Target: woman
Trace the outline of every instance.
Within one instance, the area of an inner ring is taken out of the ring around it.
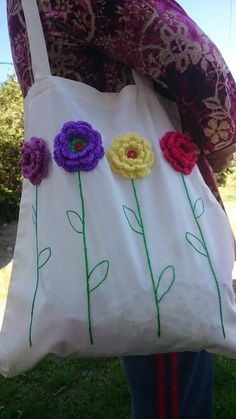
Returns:
[[[235,150],[236,135],[235,131],[236,115],[236,85],[220,53],[215,46],[174,0],[69,0],[37,0],[45,36],[52,74],[71,79],[82,81],[102,91],[119,92],[125,85],[133,83],[130,67],[134,68],[144,75],[152,79],[158,92],[177,103],[181,119],[183,131],[191,135],[199,149],[199,167],[206,182],[216,197],[220,200],[213,171],[218,172],[226,168]],[[134,419],[203,419],[210,419],[212,404],[213,370],[213,355],[203,351],[199,353],[185,353],[132,357],[124,357],[125,367],[132,394],[132,414]],[[20,0],[8,0],[8,12],[9,30],[15,67],[24,97],[33,83],[33,76],[24,16]]]

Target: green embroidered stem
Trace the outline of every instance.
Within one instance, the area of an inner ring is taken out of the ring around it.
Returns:
[[[29,342],[31,348],[32,346],[32,328],[34,312],[36,297],[39,285],[40,275],[39,273],[40,269],[44,267],[50,258],[51,256],[51,248],[47,247],[43,249],[39,252],[39,248],[38,227],[38,188],[36,185],[35,192],[36,190],[35,197],[35,207],[31,208],[33,209],[33,222],[35,226],[35,230],[36,252],[36,284],[32,302],[30,319],[29,336]],[[45,260],[41,261],[39,260],[42,259],[42,258],[43,253],[45,256],[45,252],[46,254]]]
[[[80,194],[81,201],[82,215],[82,227],[83,245],[84,249],[85,267],[86,282],[87,296],[88,316],[89,329],[90,343],[93,344],[92,328],[91,319],[91,301],[90,294],[89,277],[89,273],[88,256],[86,240],[86,233],[85,214],[85,210],[83,194],[81,178],[80,172],[78,172],[78,179]]]
[[[210,269],[214,279],[217,291],[218,300],[219,304],[220,316],[222,332],[225,339],[225,333],[223,317],[222,306],[221,296],[220,289],[217,277],[216,276],[209,253],[203,234],[200,224],[198,220],[203,213],[204,211],[204,205],[200,216],[196,216],[195,212],[196,202],[193,206],[189,193],[184,176],[185,175],[181,174],[185,190],[190,206],[191,210],[201,237],[201,241],[196,237],[197,240],[203,244],[203,247],[206,253],[206,254],[203,253],[197,250],[195,246],[194,247],[190,241],[189,240],[187,235],[186,239],[198,253],[203,255],[207,257],[209,263]],[[192,234],[190,233],[185,233],[190,235]],[[195,201],[198,202],[199,200]]]
[[[90,343],[93,344],[92,322],[91,303],[91,295],[106,279],[108,274],[109,268],[109,260],[103,260],[97,264],[89,271],[88,253],[87,246],[86,229],[85,210],[85,206],[83,194],[83,190],[81,176],[80,172],[77,172],[77,178],[80,196],[81,206],[81,215],[73,210],[67,210],[66,213],[69,223],[71,227],[77,234],[81,234],[83,237],[84,261],[85,269],[86,286],[87,298],[88,323]],[[99,279],[97,272],[103,270],[102,276]]]
[[[36,249],[36,285],[32,303],[31,312],[30,324],[29,335],[29,343],[31,348],[32,346],[32,328],[34,309],[35,303],[39,282],[39,277],[38,258],[39,251],[38,248],[39,248],[38,241],[38,188],[36,185],[35,189],[36,193],[35,194],[35,208],[33,208],[33,215],[34,213],[33,221],[35,225],[35,229]]]
[[[144,244],[146,256],[152,283],[154,297],[157,310],[157,320],[158,326],[157,333],[160,338],[161,331],[160,326],[160,312],[157,295],[155,286],[155,282],[152,267],[148,248],[147,243],[144,226],[143,224],[140,206],[135,185],[134,180],[132,180],[132,186],[135,199],[137,207],[139,218],[139,223],[142,230],[142,232]]]

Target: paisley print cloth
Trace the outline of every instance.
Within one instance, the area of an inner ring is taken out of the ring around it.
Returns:
[[[133,83],[130,68],[134,68],[155,82],[155,87],[159,92],[177,103],[182,122],[183,131],[192,137],[200,150],[199,166],[205,180],[215,195],[219,198],[213,173],[205,157],[210,152],[219,150],[236,142],[235,126],[236,122],[236,85],[218,49],[177,3],[173,0],[37,0],[43,26],[52,74],[86,83],[102,91],[118,92],[127,84]],[[22,9],[21,0],[7,0],[9,30],[14,62],[18,77],[24,96],[33,82],[30,54],[24,16]]]

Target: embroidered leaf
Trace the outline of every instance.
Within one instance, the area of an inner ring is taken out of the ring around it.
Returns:
[[[208,109],[215,110],[219,109],[221,106],[221,104],[219,98],[215,97],[210,97],[204,100],[203,101],[203,102]]]
[[[32,220],[34,225],[36,225],[36,208],[35,210],[34,206],[32,206]]]
[[[204,203],[203,199],[202,198],[198,198],[195,202],[194,207],[194,214],[196,218],[200,218],[203,214],[205,210]]]
[[[139,234],[143,234],[141,224],[137,217],[135,213],[132,209],[129,208],[124,205],[123,204],[123,209],[127,220],[132,230]]]
[[[38,269],[40,269],[47,263],[51,256],[51,249],[52,248],[49,247],[45,248],[39,253],[38,258]]]
[[[88,277],[90,285],[90,292],[94,291],[97,288],[104,282],[108,274],[109,266],[109,261],[107,260],[103,260],[103,261],[97,264],[92,270],[89,274],[89,277]],[[98,279],[97,277],[99,276],[101,278],[102,276],[102,279]]]
[[[200,254],[207,257],[207,254],[205,246],[200,239],[199,239],[194,235],[188,232],[187,232],[185,236],[186,236],[186,239],[193,248]]]
[[[156,288],[156,295],[159,294],[160,296],[161,297],[157,298],[157,301],[160,302],[169,291],[173,284],[175,279],[175,271],[173,266],[171,265],[170,265],[165,268],[164,269],[159,277],[158,282]]]
[[[78,213],[72,210],[71,210],[66,211],[66,212],[68,219],[69,222],[74,231],[75,231],[79,234],[82,234],[83,232],[83,223],[82,219]]]

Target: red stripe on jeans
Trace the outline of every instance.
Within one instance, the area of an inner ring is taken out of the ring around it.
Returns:
[[[177,362],[177,353],[171,353],[171,357],[172,373],[171,372],[172,378],[171,383],[172,403],[172,415],[173,415],[172,419],[178,419],[179,417],[179,390],[178,386],[177,367],[178,367]]]
[[[159,408],[157,414],[157,418],[160,419],[164,419],[166,418],[165,399],[165,370],[164,355],[162,354],[157,354],[156,357],[157,380],[157,395],[159,403],[158,404]]]

